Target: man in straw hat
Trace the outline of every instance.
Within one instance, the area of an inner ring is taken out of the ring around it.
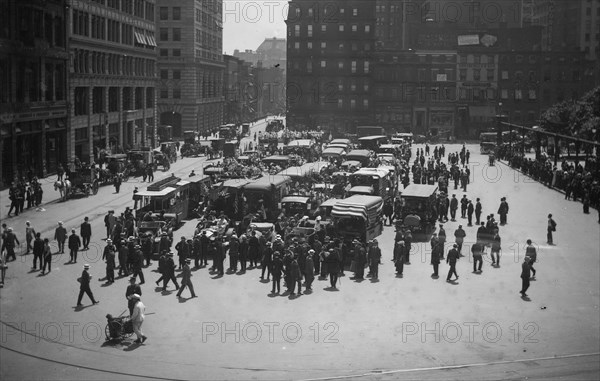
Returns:
[[[94,299],[94,297],[90,288],[90,282],[92,278],[88,271],[90,267],[90,264],[85,264],[80,278],[77,279],[80,283],[80,290],[77,303],[77,307],[82,306],[81,302],[83,297],[84,293],[86,293],[94,305],[100,302]]]

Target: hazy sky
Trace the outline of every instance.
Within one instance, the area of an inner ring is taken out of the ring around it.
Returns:
[[[286,34],[286,25],[284,21],[287,16],[288,2],[281,0],[223,0],[223,21],[224,25],[223,36],[223,47],[224,53],[232,55],[235,49],[244,50],[248,49],[255,50],[265,38],[270,38],[274,37],[285,38]]]

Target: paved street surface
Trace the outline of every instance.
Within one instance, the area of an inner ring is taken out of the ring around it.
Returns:
[[[486,380],[499,379],[599,379],[600,357],[600,227],[596,210],[585,216],[580,203],[564,200],[564,195],[532,181],[502,164],[489,168],[477,145],[471,145],[471,183],[466,194],[474,201],[480,196],[484,215],[497,212],[501,196],[506,196],[510,207],[507,225],[499,228],[502,239],[501,267],[493,268],[486,256],[482,274],[472,274],[472,262],[468,255],[458,261],[458,282],[446,283],[447,264],[440,265],[440,279],[431,279],[429,243],[413,243],[411,265],[405,267],[403,278],[396,278],[392,261],[394,229],[387,226],[379,240],[383,255],[379,281],[353,282],[347,270],[338,291],[329,291],[329,282],[315,280],[313,293],[295,297],[269,295],[271,286],[260,281],[258,268],[241,275],[227,274],[220,278],[209,274],[207,268],[194,271],[192,279],[198,298],[177,300],[172,285],[166,293],[155,287],[156,263],[144,270],[146,281],[142,288],[147,313],[143,328],[149,339],[143,344],[106,345],[104,341],[105,314],[118,315],[128,308],[125,294],[128,278],[121,278],[108,287],[99,278],[104,278],[105,266],[100,259],[105,237],[103,218],[109,208],[120,212],[132,204],[132,187],[146,187],[136,178],[124,183],[118,196],[111,185],[100,188],[98,195],[63,203],[55,201],[43,205],[44,211],[28,211],[18,217],[4,219],[24,242],[24,224],[28,219],[42,235],[51,238],[57,220],[63,220],[67,229],[79,226],[85,216],[90,217],[94,234],[89,251],[81,253],[77,264],[67,266],[68,254],[54,256],[51,273],[45,276],[30,271],[32,255],[19,256],[17,261],[9,263],[6,284],[0,291],[0,378],[7,379],[95,380],[106,379],[374,379]],[[532,282],[527,301],[520,297],[520,275],[526,239],[531,238],[538,247],[537,280]],[[84,296],[84,308],[75,308],[82,263],[91,263],[92,291],[101,304],[94,305]],[[185,178],[193,168],[199,174],[204,158],[189,158],[177,161],[169,173],[156,172],[156,180],[172,172]],[[459,222],[466,228],[465,242],[474,242],[476,227],[467,227],[466,218],[444,224],[450,240]],[[547,213],[552,213],[557,224],[554,247],[546,244]],[[182,236],[190,237],[196,223],[191,220],[175,232],[174,243]],[[44,187],[44,200],[56,199],[57,192]],[[6,216],[7,197],[2,192],[2,217]],[[460,145],[447,145],[447,152],[459,151]],[[466,243],[462,253],[467,253],[471,243]],[[265,124],[254,126],[252,134]],[[459,199],[464,192],[456,190]]]

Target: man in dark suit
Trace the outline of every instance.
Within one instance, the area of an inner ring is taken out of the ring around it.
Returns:
[[[128,308],[131,316],[132,312],[133,314],[133,309],[137,300],[136,300],[130,297],[135,294],[142,296],[142,293],[140,285],[136,284],[136,280],[135,276],[130,278],[130,283],[127,287],[125,296],[128,301]]]
[[[163,282],[163,291],[166,291],[166,288],[169,281],[172,281],[175,285],[177,291],[179,286],[177,281],[175,277],[175,269],[176,267],[173,258],[174,253],[169,252],[166,259],[164,267]]]
[[[481,243],[477,242],[472,245],[471,250],[473,257],[473,272],[481,272],[482,270],[482,266],[483,260],[482,262],[483,247]]]
[[[459,254],[459,256],[464,256],[461,254],[462,247],[466,234],[462,227],[462,225],[459,225],[454,234],[455,238],[456,247]]]
[[[451,221],[455,221],[456,216],[456,212],[458,208],[458,199],[457,199],[455,194],[453,194],[451,199],[450,202],[450,209]]]
[[[77,263],[77,257],[78,251],[81,247],[81,241],[80,237],[76,234],[76,230],[72,228],[72,234],[69,236],[68,245],[70,252],[70,259],[69,263]]]
[[[467,212],[468,222],[468,226],[472,226],[472,220],[474,209],[474,207],[471,201],[472,200],[469,200],[467,206]]]
[[[497,212],[500,216],[500,224],[504,226],[507,222],[507,216],[509,209],[509,207],[505,197],[501,197],[501,202],[499,208]]]
[[[87,250],[89,249],[89,245],[92,234],[91,225],[89,222],[89,218],[85,217],[83,222],[80,227],[80,232],[82,240],[83,248],[83,250]]]
[[[463,195],[463,197],[460,201],[461,205],[461,218],[466,218],[466,214],[468,205],[468,200],[466,195]]]
[[[530,261],[530,257],[526,256],[525,255],[524,261],[522,265],[521,280],[522,278],[522,289],[520,292],[522,296],[523,297],[527,297],[526,291],[527,291],[530,285],[531,268]]]
[[[58,243],[59,253],[63,254],[64,252],[64,246],[67,236],[67,232],[66,228],[63,227],[63,222],[59,220],[58,225],[59,225],[55,230],[55,234],[54,238]]]
[[[190,269],[191,259],[187,258],[184,262],[182,273],[181,287],[176,295],[179,298],[186,287],[190,289],[191,294],[191,298],[195,298],[196,296],[193,285],[191,281],[192,274]]]
[[[83,297],[84,293],[88,295],[93,304],[100,303],[94,297],[90,288],[90,282],[92,278],[88,272],[89,268],[90,268],[89,264],[85,264],[84,269],[81,276],[78,280],[80,283],[80,290],[77,302],[77,307],[82,306],[81,302]]]
[[[39,258],[39,267],[41,271],[43,263],[44,242],[41,238],[41,234],[40,233],[36,233],[36,237],[33,244],[33,265],[32,270],[36,270],[36,265]]]
[[[475,210],[476,224],[479,225],[480,223],[480,219],[482,212],[482,206],[480,200],[480,198],[477,198],[476,201]]]
[[[453,274],[456,278],[456,281],[459,277],[456,271],[456,265],[457,261],[459,258],[459,253],[457,249],[458,245],[454,244],[452,249],[449,252],[447,256],[446,262],[450,265],[450,268],[447,277],[447,282],[451,282],[451,277]]]

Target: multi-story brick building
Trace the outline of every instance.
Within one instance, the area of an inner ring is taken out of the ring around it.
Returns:
[[[68,52],[65,26],[67,3],[63,0],[33,1],[5,0],[0,3],[0,188],[7,187],[16,177],[43,176],[55,172],[58,164],[67,161],[67,82]]]
[[[242,60],[236,57],[228,55],[224,55],[224,60],[225,68],[224,72],[223,93],[225,98],[224,113],[224,118],[223,123],[233,123],[238,124],[253,119],[253,114],[250,114],[248,90],[250,86],[251,63]]]
[[[108,149],[112,152],[142,147],[154,147],[156,143],[156,49],[155,26],[155,0],[79,0],[71,1],[68,31],[71,56],[69,95],[73,106],[70,110],[70,161],[76,157],[85,163],[97,159],[98,151]]]
[[[224,101],[223,92],[223,78],[225,65],[223,61],[222,46],[222,0],[199,1],[195,0],[157,0],[158,14],[158,64],[160,76],[158,108],[160,124],[173,126],[173,136],[180,137],[185,130],[192,130],[203,133],[219,127],[223,122]]]
[[[354,0],[331,2],[316,2],[309,0],[294,0],[290,2],[287,20],[287,125],[293,128],[329,128],[334,130],[351,131],[358,125],[372,123],[373,115],[371,104],[371,66],[375,40],[374,29],[375,23],[374,4],[369,1]]]
[[[534,10],[532,20],[532,25],[538,25],[542,27],[542,50],[554,52],[575,52],[582,51],[586,54],[584,58],[595,62],[595,72],[596,86],[600,85],[600,66],[598,62],[600,58],[600,0],[534,0]]]

